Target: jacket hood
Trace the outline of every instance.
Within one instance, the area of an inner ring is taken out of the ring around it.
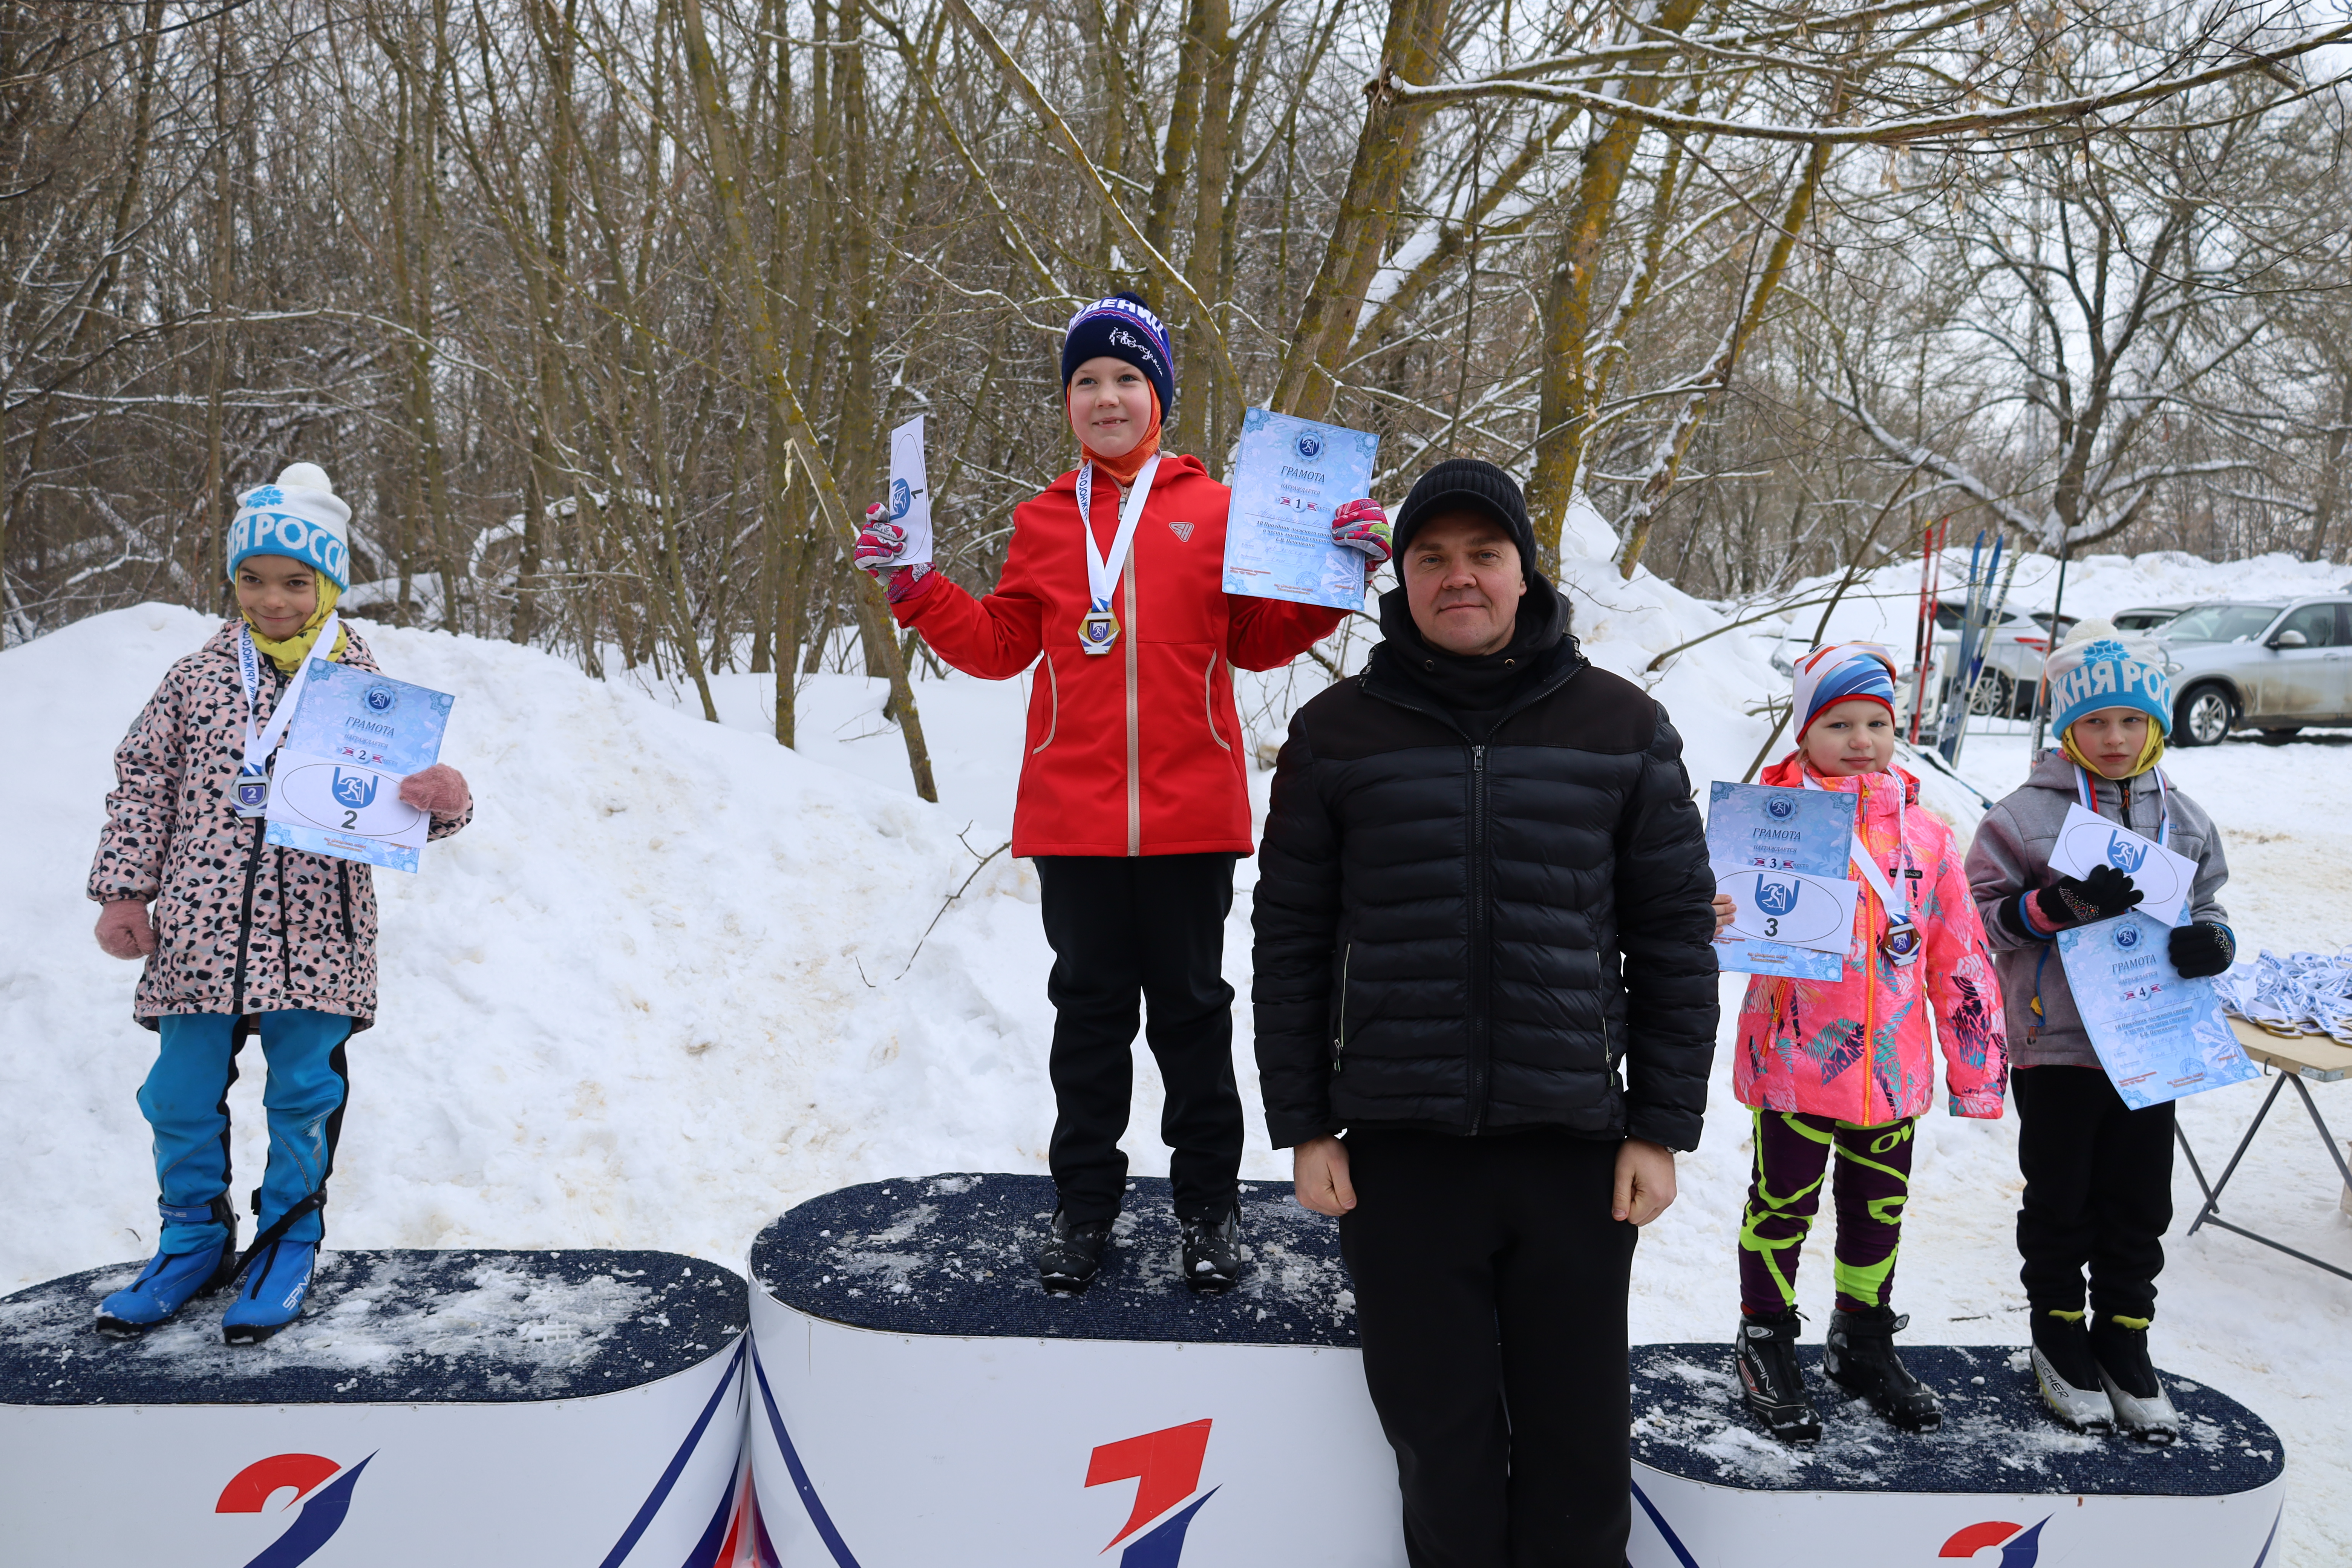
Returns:
[[[1487,712],[1503,708],[1529,685],[1557,677],[1582,662],[1575,638],[1569,634],[1570,604],[1538,571],[1528,571],[1528,590],[1519,602],[1512,640],[1496,653],[1465,658],[1433,647],[1423,638],[1413,620],[1404,587],[1392,588],[1380,598],[1380,621],[1385,640],[1373,650],[1369,670],[1384,683],[1394,679],[1424,691],[1456,714]]]

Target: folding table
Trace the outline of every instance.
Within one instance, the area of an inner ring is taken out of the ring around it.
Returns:
[[[2283,1089],[2292,1082],[2347,1188],[2352,1188],[2352,1170],[2304,1081],[2333,1082],[2352,1076],[2352,1049],[2321,1035],[2275,1035],[2244,1019],[2232,1017],[2230,1022],[2250,1058],[2276,1072],[2276,1080],[2244,1134],[2219,1182],[2209,1184],[2184,1132],[2176,1121],[2176,1134],[2206,1200],[2186,1234],[2192,1235],[2208,1223],[2282,1252],[2345,1279],[2352,1280],[2352,1272],[2218,1216],[2219,1199]]]

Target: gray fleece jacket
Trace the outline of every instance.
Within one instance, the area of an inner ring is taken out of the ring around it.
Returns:
[[[2054,746],[2036,762],[2024,785],[1991,806],[1980,822],[1967,857],[1966,871],[2001,983],[2012,1067],[2100,1066],[2082,1023],[2053,942],[2021,936],[2000,912],[2003,902],[2059,880],[2048,860],[2069,807],[2079,803],[2076,765]],[[2170,827],[2165,844],[2199,865],[2188,908],[2192,921],[2223,922],[2228,917],[2215,895],[2230,875],[2220,835],[2208,812],[2178,788],[2160,793],[2152,771],[2127,780],[2095,780],[2098,813],[2153,839],[2168,808]],[[2038,989],[2042,1013],[2038,1019],[2029,1005]]]

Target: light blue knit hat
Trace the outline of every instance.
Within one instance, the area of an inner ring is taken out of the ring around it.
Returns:
[[[2168,736],[2173,713],[2169,680],[2157,658],[2126,646],[2110,622],[2094,617],[2077,624],[2063,645],[2049,656],[2044,668],[2050,685],[2049,705],[2056,732],[2061,734],[2084,715],[2111,708],[2131,708],[2145,712]]]
[[[261,486],[242,495],[227,532],[226,568],[233,577],[240,562],[253,555],[279,555],[307,563],[344,591],[350,588],[349,504],[333,492],[329,476],[315,464],[295,463],[283,469],[274,484]]]

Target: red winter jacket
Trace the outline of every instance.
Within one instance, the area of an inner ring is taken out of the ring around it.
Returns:
[[[1120,633],[1108,654],[1083,653],[1077,629],[1088,607],[1087,563],[1076,499],[1076,469],[1017,509],[1006,562],[996,591],[980,599],[940,575],[926,591],[893,607],[898,624],[918,629],[943,660],[982,679],[1012,679],[1045,656],[1033,687],[1013,834],[1013,856],[1168,854],[1252,851],[1244,759],[1230,668],[1277,668],[1338,627],[1343,611],[1223,593],[1222,571],[1230,494],[1192,456],[1162,457],[1114,598]],[[1108,551],[1115,536],[1120,495],[1099,471],[1092,500],[1096,549]]]

